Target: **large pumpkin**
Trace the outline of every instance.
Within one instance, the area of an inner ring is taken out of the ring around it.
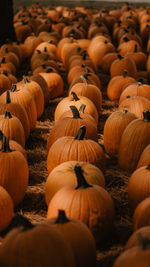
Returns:
[[[63,236],[58,230],[53,227],[49,225],[43,225],[33,226],[30,222],[25,222],[24,226],[15,228],[8,233],[4,239],[0,248],[0,265],[10,267],[21,267],[19,266],[26,267],[35,266],[39,267],[44,266],[49,266],[49,264],[53,266],[62,267],[71,267],[69,266],[76,267],[72,250],[70,246]]]
[[[136,119],[137,119],[136,115],[130,112],[129,113],[127,109],[122,110],[124,111],[116,111],[111,114],[106,121],[104,127],[104,145],[106,152],[110,155],[116,156],[118,153],[121,137],[125,129],[130,122]]]
[[[49,175],[46,181],[45,190],[45,198],[47,205],[48,205],[50,201],[56,192],[64,186],[69,185],[76,185],[76,177],[74,169],[76,165],[81,166],[84,176],[88,183],[100,185],[100,186],[105,187],[105,180],[104,176],[102,172],[99,168],[94,165],[87,162],[79,161],[74,161],[67,161],[60,164],[53,169]]]
[[[47,218],[51,218],[56,217],[59,209],[64,209],[68,217],[70,217],[81,220],[83,222],[87,225],[93,234],[95,238],[98,243],[106,238],[112,226],[114,218],[114,205],[110,195],[105,189],[100,186],[88,184],[84,177],[81,166],[75,166],[75,171],[77,179],[77,186],[73,185],[63,187],[55,194],[50,202],[48,207]]]
[[[48,173],[49,173],[57,166],[63,162],[71,160],[86,161],[90,163],[95,165],[100,168],[105,168],[105,155],[103,150],[100,145],[96,142],[90,139],[84,139],[85,131],[86,133],[86,128],[85,126],[81,126],[75,137],[69,136],[65,136],[60,138],[55,141],[49,150],[47,160],[47,165]]]
[[[136,169],[139,159],[145,147],[149,144],[150,144],[150,112],[148,111],[144,111],[143,114],[144,114],[144,118],[142,119],[138,119],[131,121],[124,131],[121,138],[119,149],[118,157],[119,161],[119,165],[124,169],[128,171],[132,171]]]
[[[59,210],[58,212],[58,216],[50,219],[47,219],[45,223],[56,229],[62,234],[64,238],[70,245],[72,249],[74,255],[76,266],[81,267],[85,266],[90,267],[94,267],[96,264],[96,248],[95,241],[93,236],[86,225],[84,223],[79,220],[69,217],[67,217],[64,210]]]
[[[64,117],[62,119],[60,118],[54,125],[49,134],[47,141],[47,150],[48,152],[50,148],[53,143],[59,138],[63,136],[74,136],[79,128],[81,127],[79,126],[85,125],[86,127],[86,131],[85,138],[87,139],[91,139],[95,141],[98,141],[97,128],[93,122],[91,121],[85,118],[85,119],[80,117],[80,113],[79,112],[75,106],[70,106],[70,108],[72,112],[72,116]]]

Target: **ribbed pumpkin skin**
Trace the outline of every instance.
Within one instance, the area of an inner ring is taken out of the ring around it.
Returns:
[[[150,144],[146,146],[142,153],[138,162],[137,168],[139,168],[143,166],[146,166],[150,164]]]
[[[17,88],[17,91],[12,92],[11,90],[10,93],[10,97],[12,102],[16,102],[22,105],[25,109],[27,113],[29,119],[30,129],[31,130],[33,130],[35,127],[37,119],[37,115],[36,106],[35,102],[31,94],[26,90],[19,90],[19,88]],[[6,101],[6,93],[5,93],[0,96],[0,103],[3,103],[3,105]]]
[[[83,125],[87,126],[86,127],[86,131],[85,138],[87,139],[91,139],[97,142],[98,140],[97,128],[94,123],[93,123],[87,119],[76,118],[70,117],[65,117],[63,118],[58,120],[53,127],[50,132],[47,141],[47,152],[48,152],[52,144],[59,138],[63,136],[75,136],[75,135],[80,127]]]
[[[69,136],[65,136],[58,139],[54,142],[50,149],[48,153],[47,161],[47,165],[48,173],[49,173],[58,165],[66,161],[72,160],[85,161],[95,165],[100,168],[104,168],[105,164],[105,157],[103,149],[101,148],[99,144],[94,141],[89,139],[79,140],[75,140],[74,137]]]
[[[150,197],[148,197],[146,198],[138,204],[135,210],[133,215],[133,219],[134,231],[135,231],[140,228],[146,226],[150,226]]]
[[[13,201],[11,197],[5,189],[1,186],[0,187],[0,232],[4,230],[9,224],[10,223],[14,213],[14,206]]]
[[[125,76],[122,75],[116,75],[118,76],[114,76],[109,82],[107,88],[107,95],[110,100],[118,100],[121,94],[124,89],[124,86],[129,83],[133,83],[137,81],[132,77],[128,76],[123,77]]]
[[[102,94],[100,88],[99,88],[96,86],[92,84],[78,83],[76,84],[70,89],[69,94],[70,95],[72,90],[74,92],[79,96],[84,96],[90,99],[95,105],[97,109],[98,113],[100,113],[102,106]]]
[[[70,105],[74,105],[79,109],[82,104],[84,104],[86,105],[85,109],[85,113],[87,113],[91,115],[96,121],[98,124],[98,113],[96,107],[92,101],[86,97],[82,96],[78,96],[79,100],[76,101],[72,96],[69,96],[62,99],[57,105],[55,110],[54,117],[55,121],[57,121],[64,112],[68,110]]]
[[[6,137],[13,140],[17,142],[24,147],[25,147],[25,136],[24,129],[20,121],[17,117],[13,116],[11,118],[7,117],[5,119],[4,115],[0,115],[0,129]]]
[[[127,98],[120,103],[118,109],[119,110],[124,110],[122,109],[127,108],[129,112],[133,113],[139,118],[143,118],[143,110],[148,109],[150,110],[150,100],[147,99],[147,98],[140,96],[133,96],[128,98]]]
[[[8,192],[12,198],[14,203],[14,205],[18,205],[23,199],[24,196],[27,189],[29,174],[29,170],[27,162],[21,152],[17,151],[14,151],[10,152],[0,152],[0,167],[1,165],[0,172],[0,185],[4,187]]]
[[[95,238],[97,243],[103,241],[108,235],[109,231],[112,226],[114,218],[114,205],[110,195],[105,189],[97,185],[93,185],[92,187],[75,189],[76,186],[66,186],[60,189],[54,196],[49,204],[47,214],[47,218],[51,218],[56,217],[59,209],[64,209],[67,217],[71,217],[75,219],[79,219],[87,225],[93,234]]]
[[[129,204],[133,209],[143,200],[148,197],[150,197],[150,169],[149,169],[145,166],[134,171],[131,176],[129,180],[128,187],[128,194]]]
[[[28,267],[36,265],[37,267],[46,266],[69,267],[76,267],[74,260],[74,256],[69,244],[64,239],[60,232],[52,227],[45,225],[38,226],[26,231],[22,231],[22,227],[15,228],[8,233],[3,241],[0,252],[0,265],[10,267]]]
[[[12,115],[16,116],[21,122],[24,129],[24,131],[26,139],[29,137],[30,131],[29,119],[26,111],[24,107],[18,103],[10,103],[8,104],[0,104],[0,113],[1,115],[5,113],[5,111],[9,111]]]
[[[125,111],[116,111],[111,114],[106,121],[104,127],[104,145],[106,152],[110,155],[116,156],[118,153],[121,137],[123,133],[123,132],[129,123],[133,120],[137,119],[136,115],[127,111],[128,110],[123,110]]]
[[[75,185],[77,184],[76,180],[76,176],[74,170],[73,171],[74,166],[78,163],[79,166],[81,166],[84,172],[84,176],[86,180],[89,184],[96,184],[100,186],[105,187],[105,179],[103,174],[101,170],[94,165],[87,162],[77,161],[67,161],[60,164],[53,169],[49,175],[46,181],[45,190],[45,197],[47,205],[48,205],[50,201],[56,192],[64,186],[69,185]]]
[[[40,86],[37,82],[30,80],[29,79],[25,77],[26,78],[22,78],[24,79],[17,84],[20,84],[20,88],[24,90],[28,90],[31,94],[34,99],[36,105],[37,117],[38,118],[40,118],[42,115],[44,111],[44,97],[43,92]]]
[[[120,143],[118,156],[119,162],[120,167],[128,171],[132,171],[136,169],[140,156],[144,149],[150,142],[150,123],[146,121],[139,119],[135,120],[134,120],[127,126],[122,135]]]
[[[86,225],[80,221],[72,218],[67,218],[70,220],[65,223],[55,223],[55,222],[57,218],[46,219],[45,223],[55,228],[59,231],[60,231],[63,236],[65,240],[67,240],[72,248],[75,258],[75,260],[76,266],[81,267],[85,266],[90,267],[95,267],[96,265],[96,248],[95,241],[93,236]]]
[[[27,161],[27,153],[25,149],[17,142],[13,140],[9,139],[9,145],[11,150],[13,150],[21,152]],[[2,140],[0,140],[0,149],[2,149]]]
[[[127,96],[131,96],[129,97],[136,96],[141,96],[147,98],[149,101],[150,99],[150,85],[146,84],[143,84],[139,82],[140,83],[134,83],[126,87],[125,89],[120,96],[119,103],[119,104],[124,100],[125,100]]]

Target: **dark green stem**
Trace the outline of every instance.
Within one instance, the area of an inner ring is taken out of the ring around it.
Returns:
[[[143,111],[143,121],[150,122],[150,111],[147,109]]]
[[[74,98],[71,100],[76,101],[80,100],[76,94],[76,93],[72,91],[71,94],[73,97]]]
[[[6,104],[10,104],[11,102],[10,95],[10,91],[8,89],[6,92]]]

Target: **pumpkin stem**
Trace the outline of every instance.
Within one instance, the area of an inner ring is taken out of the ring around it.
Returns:
[[[86,106],[85,104],[82,104],[79,109],[79,113],[80,112],[84,113]]]
[[[70,108],[73,114],[73,118],[77,119],[81,119],[78,109],[75,107],[77,106],[71,105]]]
[[[125,69],[123,72],[122,76],[125,78],[127,77],[128,71]]]
[[[86,50],[83,50],[82,55],[82,60],[86,60],[87,56],[87,54]]]
[[[138,51],[138,49],[137,44],[135,44],[134,51],[136,54]]]
[[[8,89],[6,92],[6,104],[12,103],[11,102],[10,95],[10,91]]]
[[[30,82],[28,78],[24,75],[23,74],[23,79],[24,83],[29,83]]]
[[[92,187],[92,185],[88,184],[83,174],[84,171],[83,171],[82,167],[78,164],[77,163],[74,167],[75,175],[76,173],[77,183],[77,187],[76,185],[75,189],[85,189],[89,187]]]
[[[150,239],[144,234],[139,232],[138,234],[139,246],[141,250],[143,250],[150,249]]]
[[[47,42],[50,44],[54,43],[53,42],[53,40],[51,39]]]
[[[10,118],[8,119],[12,118],[12,116],[10,112],[8,111],[6,111],[4,115],[4,118]]]
[[[150,111],[147,109],[143,111],[143,121],[145,121],[150,122]]]
[[[10,150],[9,142],[9,138],[8,138],[4,135],[3,134],[2,141],[2,146],[1,151],[4,152],[12,152],[11,148]]]
[[[122,58],[124,57],[119,54],[117,54],[117,56],[119,60],[124,59]]]
[[[80,100],[75,92],[72,91],[71,94],[73,97],[73,99],[71,100],[76,101]]]
[[[46,71],[46,73],[50,73],[54,71],[53,70],[50,66]]]
[[[85,85],[88,85],[88,78],[87,80],[86,76],[82,75],[80,75],[81,80],[83,81]]]
[[[24,216],[18,213],[14,215],[12,219],[11,224],[14,226],[12,227],[16,227],[23,226],[23,228],[22,232],[29,230],[35,227],[29,220],[30,219],[28,219]]]
[[[75,137],[73,138],[76,140],[83,140],[86,132],[86,125],[85,127],[84,125],[80,127]]]
[[[14,92],[15,92],[17,88],[16,84],[12,84],[11,91]]]
[[[123,110],[123,113],[125,113],[125,115],[128,111],[127,107],[126,109],[125,107]]]
[[[58,216],[55,222],[55,224],[60,224],[58,223],[62,224],[66,223],[70,221],[67,217],[64,210],[59,209],[58,212]]]
[[[150,170],[150,164],[147,164],[149,165],[145,168],[148,170]]]

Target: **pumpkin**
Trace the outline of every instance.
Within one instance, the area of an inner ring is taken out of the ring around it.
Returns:
[[[16,84],[14,84],[11,89],[10,92],[11,101],[14,102],[21,104],[25,109],[27,113],[29,121],[31,131],[35,128],[37,117],[36,105],[33,97],[30,92],[26,90],[22,90],[18,85],[18,83]],[[0,103],[2,103],[4,104],[6,100],[6,93],[3,93],[0,97]]]
[[[48,71],[51,69],[48,69],[47,72],[43,72],[39,74],[44,78],[47,83],[49,92],[50,93],[49,98],[52,99],[56,97],[61,96],[63,92],[63,86],[64,88],[63,80],[60,74],[49,71],[51,72]]]
[[[3,188],[5,187],[0,186],[0,232],[7,228],[11,221],[13,217],[14,213],[14,206],[13,201],[11,197],[8,192]]]
[[[93,234],[95,238],[97,243],[99,243],[107,237],[110,230],[112,226],[114,218],[114,205],[110,195],[105,189],[100,186],[88,184],[84,177],[83,172],[81,166],[75,166],[74,170],[75,170],[77,182],[77,185],[65,186],[58,191],[53,197],[49,204],[47,214],[47,218],[51,218],[56,217],[59,209],[64,209],[68,217],[70,217],[81,220],[83,222],[87,225]]]
[[[20,121],[17,117],[13,116],[12,116],[10,112],[6,111],[4,115],[0,115],[0,129],[7,138],[12,139],[19,143],[23,147],[25,147],[25,135],[23,127]]]
[[[125,250],[128,249],[132,248],[132,247],[140,245],[139,244],[139,234],[141,234],[143,236],[150,238],[150,226],[145,226],[141,227],[133,232],[127,241],[124,248]]]
[[[124,110],[122,109],[127,108],[129,112],[134,113],[137,117],[142,119],[143,117],[143,110],[147,110],[146,109],[150,110],[150,100],[149,100],[146,98],[142,96],[127,96],[126,99],[123,100],[119,105],[118,110]]]
[[[104,152],[100,145],[96,142],[90,139],[84,139],[86,128],[85,126],[81,126],[77,133],[75,137],[69,136],[65,136],[58,139],[54,142],[49,150],[47,160],[47,165],[48,173],[50,173],[55,167],[63,162],[71,160],[86,161],[99,167],[100,168],[104,168],[105,166],[105,157]]]
[[[144,149],[150,142],[150,120],[149,115],[150,117],[150,112],[148,111],[144,111],[143,114],[144,118],[142,119],[138,119],[134,120],[131,122],[129,124],[125,129],[122,135],[120,143],[118,157],[119,161],[119,165],[124,169],[130,171],[132,171],[136,169],[140,156]]]
[[[10,149],[9,142],[9,141],[4,135],[2,146],[0,153],[0,167],[1,165],[0,174],[0,185],[4,187],[8,192],[12,198],[15,206],[19,204],[23,199],[26,191],[27,189],[29,174],[29,170],[28,166],[27,161],[23,155],[20,151],[15,151]]]
[[[121,137],[125,129],[130,122],[136,119],[137,119],[136,115],[130,112],[129,113],[127,109],[122,110],[124,111],[116,111],[111,114],[106,121],[104,127],[104,132],[103,130],[104,138],[104,144],[105,150],[108,154],[112,156],[116,156],[118,154]]]
[[[11,102],[10,92],[8,89],[6,92],[6,99],[5,103],[1,103],[0,106],[0,113],[1,115],[5,113],[7,111],[11,113],[11,114],[19,119],[22,124],[24,131],[26,139],[29,137],[30,131],[29,119],[26,111],[24,107],[20,104],[15,102]]]
[[[119,75],[112,77],[114,78],[111,78],[107,86],[107,95],[110,100],[118,100],[121,94],[124,90],[124,86],[125,86],[131,83],[131,84],[136,82],[136,81],[133,77],[129,76],[127,70],[124,70],[122,74],[123,75]]]
[[[124,70],[127,70],[129,76],[134,77],[132,78],[137,79],[137,70],[136,65],[133,59],[127,56],[124,56],[124,57],[119,54],[118,55],[118,59],[114,60],[111,65],[110,70],[110,75],[112,79],[115,76],[122,75]]]
[[[86,119],[80,117],[80,114],[78,110],[75,106],[70,106],[70,108],[72,112],[72,116],[65,117],[61,119],[61,118],[57,121],[51,130],[48,137],[47,142],[47,150],[48,152],[50,148],[53,143],[59,138],[63,136],[74,136],[79,128],[81,127],[79,126],[85,125],[86,127],[86,131],[85,138],[87,139],[91,139],[95,141],[98,141],[97,128],[94,122],[93,124],[90,120]]]
[[[137,168],[139,168],[143,166],[148,166],[146,165],[150,164],[150,144],[146,146],[141,155],[138,162]]]
[[[2,243],[0,251],[0,265],[10,267],[20,267],[18,266],[27,267],[32,266],[36,264],[37,267],[48,266],[50,262],[52,266],[65,267],[71,267],[69,266],[75,267],[74,258],[72,250],[70,246],[63,236],[58,230],[53,227],[49,225],[41,225],[33,226],[30,222],[20,219],[24,222],[21,222],[21,226],[15,228],[8,232]],[[9,258],[8,255],[8,250],[9,252]],[[20,220],[17,218],[18,222]],[[36,244],[36,246],[33,245]]]
[[[89,120],[97,127],[97,124],[95,119],[89,114],[85,112],[85,109],[86,105],[85,104],[81,104],[81,105],[78,110],[79,112],[79,114],[81,118]],[[66,110],[68,111],[63,112],[59,119],[61,119],[65,117],[69,117],[72,116],[72,112],[71,109]]]
[[[76,93],[79,96],[84,96],[90,99],[95,105],[97,109],[98,113],[100,113],[102,106],[102,96],[101,89],[99,88],[95,85],[88,83],[88,80],[82,76],[80,76],[84,79],[84,83],[77,83],[73,86],[71,88],[69,92],[69,94],[70,96],[72,91]]]
[[[54,114],[54,120],[57,121],[63,113],[64,112],[68,110],[70,105],[74,105],[78,108],[76,109],[80,108],[81,104],[85,104],[85,112],[91,115],[96,121],[98,124],[98,113],[96,107],[92,101],[88,98],[83,96],[79,96],[79,97],[72,91],[71,95],[67,97],[64,97],[57,105]]]
[[[150,250],[149,248],[150,244],[150,240],[144,236],[143,237],[142,233],[139,233],[138,236],[139,242],[137,246],[131,248],[126,250],[119,256],[117,258],[114,263],[113,267],[126,267],[126,266],[130,267],[134,266],[138,267],[143,266],[141,267],[146,267],[149,265],[150,257]]]
[[[133,172],[129,180],[128,187],[128,195],[129,203],[132,208],[135,208],[141,201],[150,196],[149,184],[150,170],[150,165],[146,166],[144,166],[137,169]]]
[[[19,82],[18,83],[19,88],[23,90],[28,90],[31,94],[32,95],[36,105],[37,117],[37,119],[41,117],[44,111],[44,97],[43,92],[39,84],[36,82],[32,80],[29,80],[25,75],[22,80]]]
[[[72,161],[67,161],[60,164],[53,169],[49,175],[46,181],[45,190],[45,196],[46,204],[48,205],[50,201],[56,192],[64,186],[73,184],[76,185],[76,177],[74,169],[76,165],[81,166],[84,176],[88,183],[92,184],[96,184],[101,186],[105,188],[105,180],[104,176],[102,172],[99,168],[94,165],[87,162],[79,161],[74,161],[76,160]]]
[[[32,75],[29,77],[31,81],[32,80],[38,83],[40,86],[43,92],[44,98],[44,105],[46,106],[48,103],[50,98],[50,94],[47,83],[43,77],[39,74],[35,74],[33,75]]]
[[[136,208],[133,215],[133,219],[134,231],[135,231],[140,228],[146,226],[150,225],[150,215],[149,211],[150,207],[150,197],[148,197],[146,198],[139,203]]]
[[[96,266],[96,248],[95,241],[93,236],[86,225],[82,222],[79,220],[72,218],[67,217],[64,210],[59,210],[58,212],[58,216],[54,218],[48,219],[47,219],[45,223],[56,229],[61,232],[64,238],[70,245],[72,249],[74,255],[75,261],[76,266],[80,267],[85,266],[89,267]]]
[[[126,99],[127,96],[131,96],[129,97],[136,96],[141,96],[147,98],[149,101],[150,99],[150,85],[146,84],[142,84],[141,82],[138,82],[131,84],[127,86],[123,92],[121,93],[119,101],[119,105],[120,105],[122,101]]]

